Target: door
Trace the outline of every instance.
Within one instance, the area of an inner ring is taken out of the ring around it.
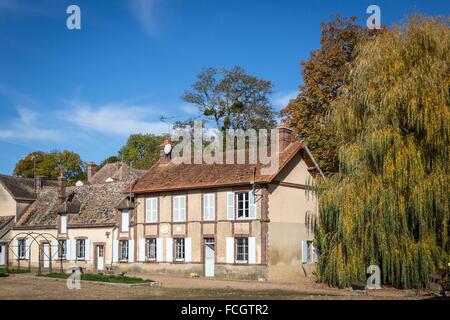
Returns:
[[[0,266],[6,264],[6,245],[4,244],[0,244]]]
[[[50,259],[51,255],[50,250],[50,246],[48,243],[44,243],[43,245],[42,243],[42,255],[43,267],[46,268],[50,268]]]
[[[97,266],[96,266],[98,271],[103,271],[104,269],[104,245],[97,245],[96,248],[97,262]]]
[[[215,259],[215,252],[214,239],[210,238],[206,239],[205,240],[205,244],[204,248],[205,252],[204,251],[205,261],[205,277],[214,277]]]

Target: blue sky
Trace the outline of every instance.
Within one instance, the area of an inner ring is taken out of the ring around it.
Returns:
[[[0,0],[0,173],[11,174],[16,162],[31,151],[42,150],[68,149],[79,153],[84,161],[92,160],[98,162],[115,153],[125,143],[129,134],[137,132],[162,133],[167,131],[168,125],[158,122],[161,115],[183,119],[195,114],[195,109],[181,100],[180,96],[195,80],[196,74],[204,67],[232,67],[239,64],[250,73],[273,82],[274,90],[272,101],[275,109],[279,110],[294,96],[301,81],[299,66],[300,60],[308,58],[310,51],[319,47],[320,23],[336,13],[359,17],[358,23],[365,25],[367,7],[371,4],[380,5],[382,25],[389,25],[416,11],[432,15],[449,15],[450,0],[404,1],[324,0],[320,1],[168,0]],[[71,4],[77,4],[81,9],[81,30],[67,30],[66,25],[66,9]]]

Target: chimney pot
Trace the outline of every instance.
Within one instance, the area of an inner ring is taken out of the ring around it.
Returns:
[[[34,182],[35,190],[36,195],[40,193],[41,192],[44,185],[44,184],[46,177],[44,176],[37,176],[34,178]]]
[[[92,178],[96,173],[98,168],[96,164],[92,161],[89,161],[87,165],[87,180],[89,183],[92,179]]]

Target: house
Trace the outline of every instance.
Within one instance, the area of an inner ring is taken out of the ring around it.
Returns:
[[[84,268],[101,271],[105,270],[112,261],[112,243],[117,239],[118,211],[124,212],[131,204],[130,197],[123,193],[142,172],[129,168],[126,164],[120,163],[106,165],[97,171],[97,166],[93,162],[88,163],[87,182],[68,187],[64,176],[59,177],[56,186],[45,186],[40,189],[35,199],[23,213],[12,228],[8,253],[10,265],[49,269],[64,269],[72,264],[76,264]]]
[[[3,175],[0,175],[0,266],[5,265],[8,248],[7,244],[10,238],[10,230],[28,207],[35,201],[37,192],[45,185],[54,185],[54,181],[48,181],[43,177],[39,176],[34,179]]]
[[[164,153],[165,145],[161,146],[160,160],[133,184],[132,191],[135,200],[134,212],[122,210],[118,238],[114,245],[119,255],[113,258],[121,269],[139,272],[158,272],[188,274],[195,273],[202,275],[251,279],[266,278],[272,280],[301,279],[313,267],[316,257],[312,242],[313,235],[306,226],[307,215],[317,215],[317,201],[313,194],[308,195],[308,183],[314,176],[322,173],[304,141],[291,141],[291,130],[283,124],[278,127],[279,167],[273,175],[260,175],[261,164],[175,164],[170,154]],[[134,224],[126,224],[130,216],[134,216]]]

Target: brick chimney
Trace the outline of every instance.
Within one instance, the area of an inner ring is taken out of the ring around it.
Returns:
[[[36,176],[34,179],[35,195],[36,193],[36,195],[40,193],[44,185],[46,178],[45,176]]]
[[[287,146],[291,143],[292,139],[292,129],[290,129],[287,125],[287,124],[286,120],[282,120],[280,124],[277,127],[277,141],[279,148],[279,152],[283,152]]]
[[[87,165],[87,181],[90,182],[92,178],[96,173],[98,168],[96,164],[92,161],[89,161]]]
[[[58,178],[58,198],[60,201],[60,203],[63,203],[66,199],[66,179],[62,173],[61,174]]]
[[[160,164],[167,164],[170,162],[171,158],[171,154],[166,154],[164,148],[165,150],[165,146],[169,144],[169,139],[167,138],[165,138],[160,146]]]

